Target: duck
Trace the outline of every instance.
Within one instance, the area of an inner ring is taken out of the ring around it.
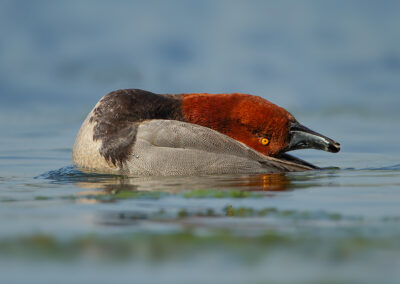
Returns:
[[[121,89],[109,93],[100,99],[84,120],[77,135],[72,152],[73,163],[80,169],[106,173],[134,176],[208,175],[223,174],[264,174],[304,171],[320,169],[316,166],[285,152],[301,149],[315,149],[336,153],[340,151],[339,143],[302,125],[286,110],[259,96],[240,93],[220,94],[198,93],[172,94],[159,94],[139,89]]]

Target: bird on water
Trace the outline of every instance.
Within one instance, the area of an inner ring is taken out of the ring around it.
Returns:
[[[80,129],[74,144],[73,153],[73,161],[78,167],[102,172],[131,175],[190,175],[240,173],[270,173],[311,170],[318,168],[307,162],[287,154],[286,152],[299,149],[316,149],[336,153],[341,149],[339,143],[302,125],[286,110],[258,96],[237,93],[229,94],[158,94],[138,89],[127,89],[114,91],[104,96],[87,116]]]

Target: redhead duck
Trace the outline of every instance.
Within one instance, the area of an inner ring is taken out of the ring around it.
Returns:
[[[96,105],[84,121],[76,138],[73,150],[73,161],[78,167],[103,172],[131,175],[191,175],[247,173],[270,173],[311,170],[318,167],[285,153],[292,150],[312,148],[335,153],[340,150],[340,144],[329,138],[311,130],[301,124],[286,110],[260,97],[246,94],[181,94],[175,95],[159,94],[137,89],[116,90],[104,96]]]

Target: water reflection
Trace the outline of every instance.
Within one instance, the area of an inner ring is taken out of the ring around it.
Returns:
[[[47,179],[53,184],[59,184],[63,185],[70,184],[83,190],[79,195],[83,197],[101,195],[112,195],[124,192],[148,192],[145,194],[162,193],[175,194],[198,190],[231,191],[242,192],[264,192],[263,196],[277,196],[282,192],[319,187],[330,187],[365,186],[365,179],[372,175],[370,172],[363,172],[351,170],[331,169],[327,169],[293,173],[267,174],[240,175],[176,176],[142,177],[138,177],[104,174],[100,174],[93,172],[84,172],[72,166],[70,166],[45,173],[37,177]],[[385,173],[376,170],[375,180]],[[349,182],[343,182],[343,178],[348,178]],[[381,180],[376,183],[383,183]]]
[[[244,191],[285,191],[292,187],[291,182],[292,178],[288,178],[287,174],[267,174],[245,175],[185,176],[149,177],[134,177],[114,175],[107,175],[90,172],[83,172],[73,167],[65,167],[58,170],[48,172],[41,175],[37,178],[44,178],[49,180],[53,183],[63,183],[61,184],[71,183],[80,188],[85,189],[93,195],[99,194],[99,192],[109,193],[117,193],[121,191],[156,191],[170,193],[177,193],[188,190],[207,189],[229,190],[232,189]]]
[[[284,191],[289,189],[290,181],[286,175],[287,174],[262,174],[264,175],[250,176],[246,185],[250,186],[255,188],[250,190],[254,191]]]
[[[98,180],[93,181],[89,179],[86,181],[81,181],[74,184],[78,187],[91,190],[96,189],[101,190],[106,193],[117,193],[121,191],[159,191],[169,193],[177,193],[188,190],[209,189],[230,190],[234,189],[244,191],[286,191],[289,187],[290,181],[285,174],[259,174],[257,175],[223,176],[167,177],[122,177]]]

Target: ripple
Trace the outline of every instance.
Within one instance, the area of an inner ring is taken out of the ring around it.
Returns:
[[[84,172],[79,170],[74,166],[67,166],[56,170],[52,170],[44,173],[33,178],[36,179],[46,179],[50,180],[54,183],[66,183],[87,182],[98,182],[107,179],[119,177],[118,175],[105,174],[101,174],[93,172]]]
[[[400,170],[400,164],[396,164],[396,165],[380,167],[376,168],[366,168],[363,170],[368,170],[385,171],[396,171]]]

